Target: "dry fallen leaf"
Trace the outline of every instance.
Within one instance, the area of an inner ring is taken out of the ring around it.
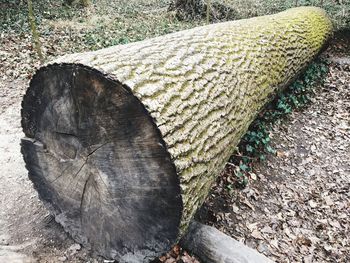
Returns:
[[[257,239],[261,239],[260,240],[264,239],[260,232],[256,229],[251,233],[251,237],[252,236]]]
[[[309,202],[308,202],[310,207],[312,208],[316,208],[317,207],[317,203],[315,201],[311,200],[309,200]]]
[[[296,244],[297,243],[300,245],[311,246],[312,242],[309,238],[305,237],[306,236],[299,235],[296,240]]]
[[[254,211],[255,209],[253,205],[245,198],[244,198],[240,201]]]

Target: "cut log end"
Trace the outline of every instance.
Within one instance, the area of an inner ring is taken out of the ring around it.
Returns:
[[[75,240],[88,246],[104,257],[117,259],[121,262],[142,262],[144,255],[155,256],[169,249],[175,243],[179,233],[179,227],[183,205],[180,193],[180,188],[176,170],[157,127],[145,108],[126,86],[97,70],[79,64],[54,64],[39,70],[32,80],[22,104],[22,126],[26,136],[22,141],[22,151],[30,177],[42,200],[50,207],[56,218]]]

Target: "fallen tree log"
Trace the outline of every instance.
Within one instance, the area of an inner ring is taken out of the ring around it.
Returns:
[[[204,225],[194,221],[190,223],[190,224],[187,232],[180,242],[181,246],[199,257],[202,263],[272,263],[274,262],[253,249],[246,246],[242,243],[235,240],[213,227]]]
[[[200,27],[140,42],[85,53],[66,55],[39,69],[32,79],[22,104],[22,125],[25,136],[21,141],[22,151],[30,177],[41,198],[54,214],[56,219],[74,239],[105,257],[117,259],[121,262],[143,262],[169,249],[184,233],[194,213],[203,202],[213,182],[249,125],[263,106],[270,100],[277,91],[284,87],[315,57],[331,34],[332,26],[323,10],[316,8],[296,8],[275,15]]]

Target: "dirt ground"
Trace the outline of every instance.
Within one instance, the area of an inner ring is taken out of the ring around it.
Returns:
[[[289,118],[276,126],[272,133],[274,147],[278,150],[276,156],[270,155],[267,161],[256,165],[255,170],[256,180],[251,182],[248,187],[242,190],[235,190],[233,194],[229,194],[219,180],[198,216],[200,220],[213,225],[278,262],[350,262],[350,131],[350,55],[347,50],[350,37],[331,44],[332,49],[327,51],[332,62],[325,86],[316,91],[313,103],[302,111],[291,114]],[[91,257],[90,253],[73,242],[48,213],[41,203],[28,178],[19,145],[22,134],[20,123],[20,104],[22,96],[28,84],[28,79],[14,74],[15,68],[1,68],[0,89],[0,174],[0,262],[105,262],[100,258]],[[26,47],[20,47],[16,50],[7,50],[7,65],[19,65],[22,61],[15,56]],[[175,262],[169,258],[169,262]]]
[[[88,261],[79,261],[80,257],[85,259],[84,251],[79,248],[74,243],[54,221],[40,201],[27,176],[27,172],[20,151],[20,140],[23,136],[20,123],[20,110],[21,92],[26,84],[25,81],[1,82],[1,91],[6,94],[1,94],[2,104],[0,119],[0,149],[1,153],[0,164],[0,169],[1,173],[0,180],[0,263],[45,262],[57,262],[64,261],[66,253],[70,258],[69,262],[90,262]],[[13,89],[19,91],[14,93]]]

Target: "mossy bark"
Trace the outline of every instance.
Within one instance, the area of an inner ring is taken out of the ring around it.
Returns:
[[[168,248],[183,234],[194,214],[204,201],[216,177],[221,171],[240,139],[263,106],[275,95],[278,90],[284,87],[316,56],[332,33],[332,24],[322,9],[302,7],[293,9],[274,15],[204,26],[131,44],[112,47],[92,52],[67,55],[59,58],[39,71],[33,79],[23,103],[22,124],[27,138],[23,139],[22,147],[27,165],[36,187],[42,190],[43,180],[49,187],[44,199],[49,203],[53,203],[56,218],[66,223],[65,228],[74,236],[84,236],[77,239],[93,243],[92,247],[105,257],[114,257],[123,262],[132,262],[130,255],[136,255],[136,262],[140,262],[142,257],[158,255]],[[59,205],[65,201],[76,208],[76,212],[66,213],[67,206]],[[132,246],[132,236],[141,239],[136,246]],[[99,197],[104,202],[100,205],[92,200]],[[64,168],[64,164],[70,162],[73,168]],[[125,196],[117,194],[121,186]],[[57,154],[54,149],[60,149],[65,154]],[[52,191],[56,195],[46,198]],[[152,182],[145,188],[145,181]],[[123,229],[124,236],[116,229]],[[63,184],[72,179],[72,184]],[[164,235],[164,226],[169,232]],[[118,186],[117,179],[124,184]],[[142,238],[146,228],[147,235]]]

